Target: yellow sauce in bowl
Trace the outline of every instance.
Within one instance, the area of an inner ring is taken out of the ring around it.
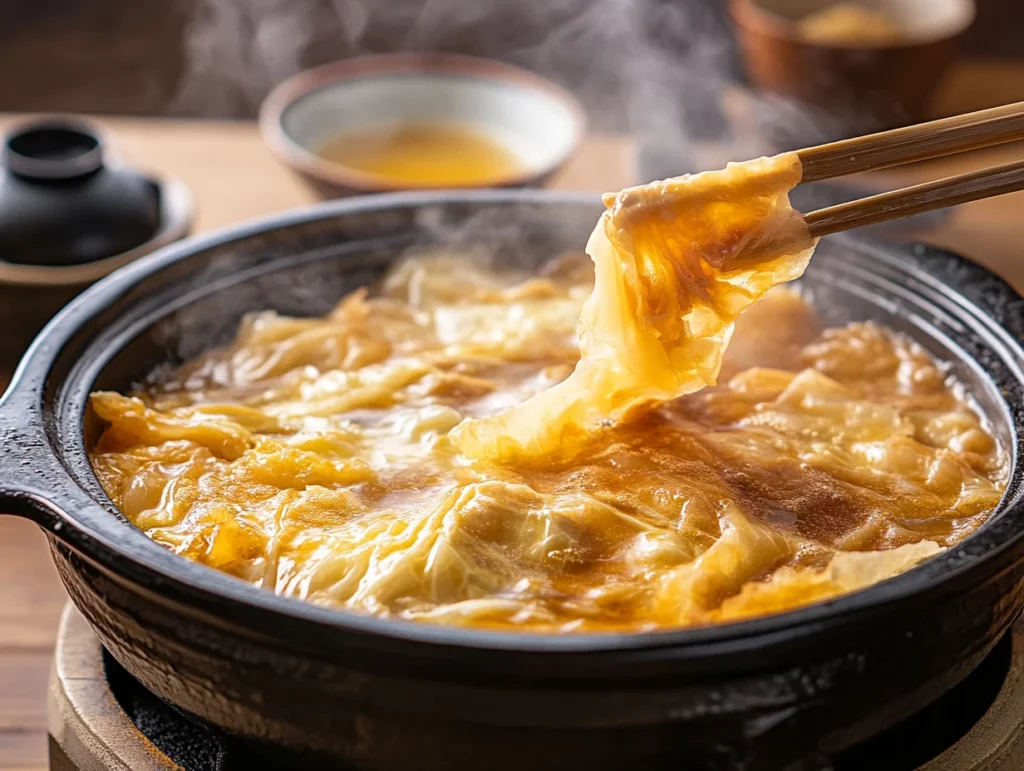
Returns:
[[[496,140],[470,127],[441,123],[412,123],[398,125],[374,126],[340,134],[323,145],[316,153],[323,159],[362,173],[374,175],[390,181],[417,186],[432,186],[445,187],[485,185],[504,180],[523,171],[523,164],[513,152]]]

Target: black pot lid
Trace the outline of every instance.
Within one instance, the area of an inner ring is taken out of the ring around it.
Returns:
[[[85,285],[121,266],[189,234],[192,217],[192,199],[186,187],[178,179],[156,178],[108,160],[101,129],[90,122],[75,117],[42,119],[17,126],[7,134],[0,149],[0,283],[36,285]]]
[[[83,264],[66,266],[28,265],[6,262],[0,259],[0,284],[10,284],[41,286],[87,285],[96,281],[117,269],[153,252],[188,236],[191,230],[193,213],[193,203],[190,191],[181,181],[175,178],[165,177],[152,180],[159,190],[160,225],[152,238],[137,247],[107,258]]]

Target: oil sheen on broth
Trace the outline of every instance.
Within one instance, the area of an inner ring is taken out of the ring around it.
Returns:
[[[612,197],[587,246],[592,259],[563,255],[533,274],[493,269],[455,255],[420,253],[397,265],[374,292],[353,292],[326,318],[298,319],[260,313],[247,317],[232,345],[211,352],[129,395],[95,393],[91,406],[109,424],[91,458],[105,491],[132,522],[172,551],[286,596],[363,613],[435,623],[539,632],[635,631],[716,623],[792,609],[883,581],[960,541],[980,526],[999,501],[1005,480],[1004,457],[956,382],[914,342],[871,323],[824,329],[808,301],[779,285],[801,275],[815,246],[786,195],[801,175],[797,158],[788,154],[628,190]]]
[[[522,164],[515,154],[496,140],[471,127],[440,123],[414,123],[395,126],[375,126],[344,133],[331,140],[318,150],[318,154],[325,159],[354,170],[399,183],[418,186],[453,186],[486,184],[505,179],[522,171]]]

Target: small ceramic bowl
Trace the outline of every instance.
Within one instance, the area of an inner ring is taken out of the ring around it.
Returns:
[[[574,97],[556,85],[528,71],[488,60],[448,54],[394,54],[351,59],[312,69],[282,83],[263,102],[259,121],[264,139],[278,157],[328,196],[418,188],[436,188],[444,185],[409,184],[351,168],[319,157],[315,151],[331,140],[360,129],[427,123],[447,123],[474,130],[512,152],[518,158],[520,170],[506,177],[488,180],[477,187],[515,187],[541,184],[571,158],[585,132],[584,110]]]
[[[749,77],[762,90],[791,98],[819,109],[815,114],[834,137],[884,129],[928,119],[934,90],[956,55],[963,36],[975,18],[975,0],[858,0],[856,5],[883,14],[899,30],[897,39],[877,40],[838,37],[827,41],[808,37],[801,28],[800,21],[839,3],[834,0],[730,0],[730,10]]]

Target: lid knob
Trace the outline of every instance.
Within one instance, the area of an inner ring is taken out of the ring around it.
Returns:
[[[98,136],[88,126],[69,121],[54,121],[34,124],[8,134],[3,146],[0,161],[7,170],[23,178],[39,181],[55,181],[77,179],[94,173],[104,166],[104,148]]]

